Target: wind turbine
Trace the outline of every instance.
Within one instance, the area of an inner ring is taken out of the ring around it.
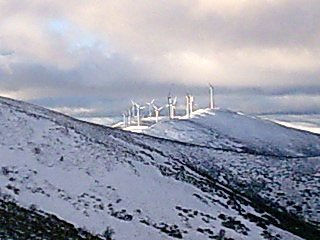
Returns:
[[[166,107],[168,107],[168,115],[170,120],[171,118],[171,110],[172,98],[170,94],[170,92],[167,98],[168,105],[167,103]]]
[[[166,106],[168,107],[168,111],[169,119],[173,119],[174,117],[174,111],[176,107],[177,98],[176,96],[173,100],[172,98],[169,92],[168,99],[168,104]]]
[[[132,102],[135,107],[137,114],[137,126],[140,126],[140,110],[144,109],[146,107],[139,105],[139,104],[134,102],[133,100]]]
[[[158,118],[161,111],[165,106],[159,107],[158,107],[155,105],[153,105],[154,111],[155,109],[156,123],[158,122]]]
[[[132,114],[131,109],[129,109],[128,112],[128,124],[130,127],[131,124],[131,122],[132,118],[131,120]]]
[[[189,100],[189,104],[190,108],[189,106],[190,110],[190,114],[192,114],[194,105],[194,96],[192,95],[191,94]]]
[[[123,116],[123,123],[124,127],[127,127],[128,125],[127,113],[126,112],[122,114]]]
[[[190,118],[192,111],[193,113],[194,99],[193,95],[189,94],[187,94],[186,97],[186,115],[189,119]]]
[[[172,112],[171,110],[172,118],[176,117],[175,116],[177,102],[177,97],[175,97],[172,103]]]
[[[136,108],[135,103],[132,99],[131,101],[132,105],[131,110],[132,116],[134,117],[136,113]]]
[[[152,99],[151,102],[147,102],[146,104],[148,105],[149,117],[152,117],[152,113],[153,105],[155,99]]]
[[[190,117],[190,96],[187,92],[186,99],[186,115],[189,119]]]
[[[209,88],[210,100],[210,106],[209,104],[210,109],[214,109],[215,105],[214,100],[214,88],[212,84],[209,84]]]

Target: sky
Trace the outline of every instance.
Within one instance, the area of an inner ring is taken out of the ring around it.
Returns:
[[[157,104],[163,104],[169,92],[173,95],[177,95],[180,106],[184,105],[184,96],[187,92],[194,94],[197,107],[206,107],[208,103],[208,83],[214,84],[216,92],[216,102],[220,107],[252,113],[292,112],[303,113],[320,113],[320,0],[134,0],[67,0],[0,0],[0,95],[28,101],[76,116],[104,116],[118,114],[127,108],[131,99],[141,103],[156,98]]]

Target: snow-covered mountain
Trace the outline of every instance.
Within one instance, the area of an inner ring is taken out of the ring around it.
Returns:
[[[256,117],[221,109],[210,110],[205,108],[193,113],[191,119],[183,118],[169,121],[163,120],[144,130],[145,134],[183,142],[209,149],[221,150],[225,152],[217,158],[217,154],[210,159],[191,160],[194,164],[211,173],[218,167],[227,172],[228,183],[240,191],[253,193],[271,205],[275,204],[285,207],[288,211],[320,226],[320,135],[315,134],[282,126],[273,122]]]
[[[0,198],[15,201],[21,206],[27,208],[32,207],[55,215],[77,226],[82,227],[95,234],[100,234],[108,228],[114,230],[114,239],[216,239],[225,232],[226,239],[302,239],[313,239],[318,233],[315,227],[300,221],[281,210],[268,207],[256,198],[262,192],[251,190],[257,179],[252,178],[253,174],[266,181],[273,180],[280,185],[276,190],[288,199],[292,197],[290,191],[283,191],[283,183],[260,174],[263,170],[253,167],[266,166],[279,167],[280,171],[285,170],[292,171],[286,159],[274,158],[247,153],[194,145],[127,132],[84,122],[36,106],[0,97]],[[315,158],[305,158],[303,164],[304,170],[297,166],[299,159],[293,159],[294,166],[301,172],[297,177],[304,176],[298,184],[311,195],[319,194],[318,182],[310,182],[306,177],[315,177],[313,170],[319,161]],[[319,199],[314,198],[307,203],[297,202],[298,206],[302,207],[301,216],[308,220],[318,219],[319,212],[309,213],[309,209],[319,205]],[[241,179],[242,173],[238,175],[237,165],[248,169],[251,179]],[[233,191],[232,187],[238,187],[240,183],[250,194],[246,195]]]
[[[257,117],[244,115],[244,114],[222,109],[211,110],[209,109],[201,109],[194,112],[191,119],[184,118],[173,121],[162,121],[145,130],[144,133],[152,135],[196,144],[204,146],[208,146],[216,148],[221,148],[243,152],[250,152],[262,155],[293,157],[309,157],[320,156],[320,135],[311,134],[307,132],[285,127],[270,121],[262,119]]]
[[[303,130],[314,133],[320,134],[320,114],[273,114],[267,115],[269,114],[265,114],[258,116],[264,119],[267,119],[288,127]]]

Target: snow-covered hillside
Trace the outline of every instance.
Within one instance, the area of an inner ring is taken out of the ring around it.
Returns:
[[[297,115],[293,114],[273,114],[269,115],[261,115],[260,117],[264,119],[268,119],[275,122],[287,127],[294,128],[314,133],[320,134],[320,114],[312,114],[304,115],[306,114],[301,115],[301,114]]]
[[[205,148],[220,149],[225,152],[217,157],[217,153],[210,159],[204,159],[192,160],[194,164],[212,173],[217,166],[227,172],[228,183],[243,192],[248,191],[255,194],[271,204],[283,206],[289,211],[320,226],[320,135],[311,134],[307,132],[281,126],[270,121],[242,114],[220,109],[213,110],[206,109],[196,111],[190,119],[183,118],[171,121],[165,120],[153,125],[144,131],[145,134],[176,140]]]
[[[0,197],[12,198],[25,208],[32,204],[46,212],[54,214],[67,221],[96,233],[102,233],[108,226],[115,230],[114,239],[208,239],[217,239],[224,229],[227,239],[301,239],[288,231],[299,233],[303,238],[310,239],[317,234],[316,229],[269,209],[264,205],[248,199],[232,191],[228,186],[238,186],[238,179],[232,178],[230,165],[248,164],[247,159],[254,164],[268,165],[267,159],[248,154],[195,146],[122,131],[79,121],[63,115],[32,105],[0,97]],[[304,188],[311,188],[309,194],[316,194],[319,189],[315,190],[312,182],[302,179],[299,183]],[[310,204],[318,204],[318,200],[314,199],[306,203],[298,203],[307,208],[302,211],[303,215],[310,208]],[[306,214],[307,219],[319,217],[319,213]],[[255,179],[250,182],[241,182],[249,186]],[[277,161],[281,169],[283,162]],[[258,169],[253,170],[260,177]],[[266,182],[269,176],[263,176]],[[202,172],[209,165],[208,171]],[[291,193],[300,195],[299,191]],[[301,234],[307,229],[307,234]],[[314,173],[310,170],[310,177]],[[220,184],[212,179],[219,180]]]
[[[240,152],[247,151],[254,153],[267,155],[280,156],[300,157],[320,156],[320,135],[311,134],[306,132],[285,127],[263,119],[251,116],[247,116],[243,114],[221,109],[217,109],[213,111],[208,109],[202,109],[193,113],[192,118],[188,119],[178,119],[174,121],[162,121],[145,130],[144,133],[160,137],[198,144],[204,146],[236,150]]]

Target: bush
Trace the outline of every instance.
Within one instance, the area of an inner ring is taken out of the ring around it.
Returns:
[[[104,236],[106,240],[112,240],[112,236],[115,232],[114,231],[111,227],[108,226],[104,232],[103,236]]]

